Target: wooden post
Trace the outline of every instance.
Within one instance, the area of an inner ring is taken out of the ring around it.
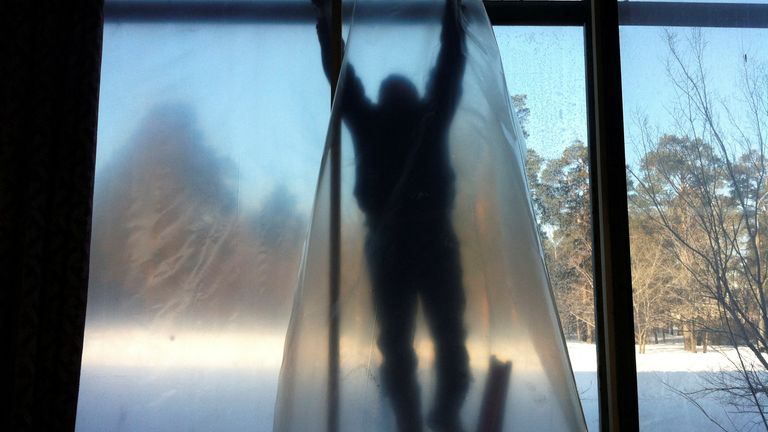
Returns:
[[[512,365],[510,361],[504,362],[499,361],[495,356],[491,356],[490,361],[477,429],[477,432],[501,432],[503,427],[503,421]]]

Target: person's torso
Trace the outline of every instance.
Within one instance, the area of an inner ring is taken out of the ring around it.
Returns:
[[[437,124],[432,116],[419,109],[409,115],[388,116],[375,114],[365,130],[352,131],[356,150],[356,172],[355,195],[359,205],[371,221],[383,218],[428,218],[444,216],[452,207],[454,191],[454,174],[450,162],[446,126]]]

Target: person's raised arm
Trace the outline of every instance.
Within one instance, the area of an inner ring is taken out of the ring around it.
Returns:
[[[447,123],[453,116],[457,107],[459,98],[461,94],[461,84],[466,64],[465,32],[461,12],[460,0],[447,0],[442,22],[441,45],[436,64],[432,72],[427,86],[426,101],[435,112]]]
[[[329,82],[333,82],[335,73],[334,68],[334,62],[331,44],[331,39],[330,20],[328,16],[325,0],[312,0],[317,16],[317,21],[316,28],[319,42],[321,49],[321,56],[324,72]]]
[[[372,110],[372,105],[365,95],[364,88],[352,65],[348,64],[338,83],[342,90],[336,93],[342,97],[340,101],[343,111],[342,115],[352,128],[359,126],[366,119],[366,115]],[[334,78],[334,62],[331,44],[331,26],[325,5],[327,0],[312,0],[317,12],[318,22],[316,27],[321,50],[321,54],[324,72],[330,83]],[[344,44],[342,40],[342,57],[344,52]]]

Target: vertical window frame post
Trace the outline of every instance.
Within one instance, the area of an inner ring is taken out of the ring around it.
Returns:
[[[624,142],[618,11],[618,2],[614,0],[587,0],[588,20],[585,27],[589,121],[591,178],[593,218],[594,263],[596,284],[595,299],[597,339],[596,343],[598,374],[600,430],[606,432],[639,431],[639,424],[634,334],[634,323],[627,201],[626,164]]]
[[[330,219],[329,285],[329,358],[327,432],[338,432],[339,426],[340,392],[339,388],[340,368],[340,283],[341,248],[341,147],[340,137],[341,114],[335,118],[331,116],[331,123],[332,131],[329,151],[330,163]],[[342,23],[342,0],[330,0],[330,32],[333,62],[333,76],[331,80],[331,107],[333,104],[338,86],[343,56]]]

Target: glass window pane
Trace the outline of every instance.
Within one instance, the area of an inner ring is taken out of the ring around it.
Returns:
[[[642,431],[765,430],[767,364],[765,360],[766,344],[766,247],[762,240],[766,216],[766,137],[768,133],[768,29],[623,26],[621,32],[622,75],[629,199],[629,211],[640,421]]]
[[[495,26],[494,30],[501,53],[509,93],[526,135],[528,151],[527,169],[546,259],[564,333],[568,342],[568,350],[587,423],[590,430],[598,430],[599,424],[594,324],[594,298],[592,257],[591,209],[590,205],[584,45],[584,35],[582,27],[537,27]]]
[[[329,89],[322,70],[314,22],[272,23],[185,22],[119,23],[107,20],[104,32],[90,282],[77,422],[77,431],[128,430],[214,430],[219,431],[270,430],[285,332],[316,183],[329,112]]]

